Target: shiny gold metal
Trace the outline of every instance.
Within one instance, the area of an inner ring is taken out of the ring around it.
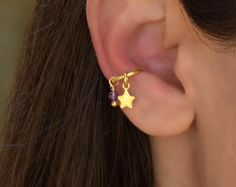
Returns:
[[[132,109],[132,104],[135,99],[135,97],[129,94],[128,89],[129,91],[130,85],[128,81],[129,78],[143,71],[143,69],[138,69],[133,71],[132,71],[128,73],[124,73],[123,75],[118,76],[114,76],[109,79],[110,90],[109,97],[110,101],[111,99],[111,106],[116,107],[118,106],[118,104],[116,100],[117,99],[119,100],[119,104],[120,108],[124,108],[127,107],[131,109]],[[119,85],[119,83],[122,79],[124,81],[122,85],[122,86],[124,90],[123,95],[117,97],[116,93],[115,92],[115,87]]]
[[[130,87],[130,85],[128,81],[128,76],[125,72],[124,75],[124,82],[122,86],[124,90],[124,91],[123,95],[119,96],[118,95],[118,99],[120,102],[120,107],[121,109],[127,107],[131,109],[132,109],[133,105],[132,107],[132,104],[135,99],[135,97],[129,94],[128,90]]]
[[[119,104],[115,101],[112,101],[111,104],[112,107],[117,107],[118,105]]]
[[[118,82],[119,85],[119,81],[125,79],[125,75],[120,75],[122,76],[114,76],[110,78],[109,83],[109,84],[114,86],[113,83]],[[128,73],[126,73],[127,78],[131,77],[143,71],[143,69],[139,69],[132,71]]]

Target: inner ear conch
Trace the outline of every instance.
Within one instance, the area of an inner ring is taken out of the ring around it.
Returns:
[[[162,24],[157,24],[151,23],[147,25],[144,25],[140,28],[130,37],[129,46],[130,50],[126,50],[129,56],[130,56],[130,60],[138,65],[142,66],[145,70],[158,76],[164,81],[171,85],[184,91],[184,89],[181,83],[174,73],[174,69],[177,53],[177,49],[166,49],[163,45],[163,33],[164,33]]]

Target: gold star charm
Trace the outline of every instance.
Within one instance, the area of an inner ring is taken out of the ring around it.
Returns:
[[[130,95],[127,89],[126,88],[122,96],[118,96],[118,98],[120,102],[120,108],[124,108],[127,107],[132,109],[132,102],[134,101],[135,97]]]

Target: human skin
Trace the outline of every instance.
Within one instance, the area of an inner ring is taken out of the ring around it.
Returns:
[[[235,175],[236,168],[235,151],[236,138],[235,134],[236,128],[235,124],[236,118],[236,62],[235,64],[236,54],[233,50],[229,50],[210,40],[200,31],[194,28],[182,10],[177,0],[136,0],[132,1],[124,0],[87,0],[87,18],[93,43],[101,69],[107,79],[114,75],[119,75],[124,72],[131,71],[139,67],[143,67],[145,71],[129,79],[131,86],[130,91],[136,98],[132,110],[126,108],[122,110],[135,126],[150,136],[154,167],[155,179],[159,187],[230,187],[236,186]],[[117,89],[118,93],[122,95],[122,89]]]

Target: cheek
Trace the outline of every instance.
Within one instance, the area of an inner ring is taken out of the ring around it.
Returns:
[[[209,47],[200,40],[183,44],[179,49],[179,57],[177,67],[177,72],[180,76],[184,85],[186,92],[193,101],[199,114],[211,116],[216,116],[213,118],[217,119],[217,117],[226,119],[225,113],[229,117],[235,118],[236,106],[236,65],[235,58],[236,60],[236,55],[231,53],[221,53],[216,51],[211,47]]]

